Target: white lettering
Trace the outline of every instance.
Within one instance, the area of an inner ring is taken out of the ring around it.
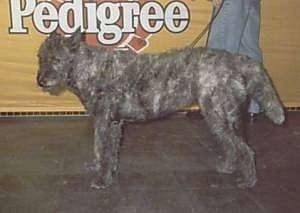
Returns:
[[[114,45],[121,41],[125,34],[132,34],[136,32],[138,25],[145,31],[149,33],[157,33],[164,27],[171,32],[178,33],[184,31],[187,27],[189,23],[189,9],[182,1],[173,1],[164,6],[158,2],[150,0],[143,4],[136,1],[132,1],[114,2],[104,1],[100,3],[90,2],[85,2],[82,0],[74,0],[64,1],[57,7],[52,3],[48,1],[44,1],[37,3],[37,0],[9,0],[10,4],[11,21],[11,25],[9,29],[9,33],[28,33],[28,29],[24,26],[23,19],[27,17],[32,16],[33,23],[37,30],[42,33],[48,34],[60,28],[66,35],[72,34],[79,28],[87,33],[95,33],[99,42],[105,45]]]
[[[83,8],[82,4],[83,4],[82,0],[73,0],[73,2],[67,2],[63,3],[59,9],[59,25],[62,31],[69,34],[72,33],[74,33],[78,28],[83,26]],[[70,21],[70,16],[73,16],[71,20]]]
[[[85,6],[87,10],[86,15],[87,13],[87,20],[85,28],[86,29],[86,33],[98,33],[99,31],[97,27],[97,13],[96,15],[97,8],[97,4],[95,3],[86,3]]]
[[[164,22],[164,12],[162,6],[156,2],[148,2],[142,7],[140,16],[141,20],[141,24],[144,30],[150,33],[154,33],[159,31],[162,29]]]
[[[25,0],[24,3],[25,5],[22,9],[21,4],[21,0],[10,0],[10,8],[11,22],[11,26],[9,29],[9,33],[28,33],[28,28],[25,28],[23,25],[23,18],[32,14],[34,10],[36,5],[35,1],[31,0],[27,1]]]
[[[175,1],[170,3],[169,4],[166,8],[165,14],[165,18],[166,28],[170,31],[176,33],[178,33],[184,31],[187,27],[189,23],[189,11],[187,7],[184,3]],[[178,23],[176,26],[176,22]]]
[[[116,23],[119,19],[120,18],[120,14],[119,5],[114,3],[107,2],[107,3],[100,4],[97,10],[97,16],[100,21],[100,31],[98,34],[98,39],[100,43],[108,45],[112,45],[117,43],[121,40],[122,36],[122,31],[120,27]]]
[[[57,11],[54,5],[46,3],[47,2],[42,2],[38,4],[33,15],[34,24],[37,29],[41,32],[46,33],[50,33],[56,30],[58,25],[57,18],[58,20],[58,16]],[[49,26],[47,26],[45,24],[46,22]],[[46,15],[45,13],[46,11]]]
[[[139,3],[135,2],[122,2],[120,4],[123,9],[123,27],[122,31],[128,33],[134,33],[138,23],[138,18],[140,7]]]

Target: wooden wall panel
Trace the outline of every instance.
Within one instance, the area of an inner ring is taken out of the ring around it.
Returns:
[[[277,88],[282,99],[286,106],[300,106],[300,21],[300,11],[299,13],[300,4],[300,0],[288,0],[284,1],[278,0],[262,0],[262,12],[261,35],[261,45],[264,55],[264,62]]]
[[[45,37],[37,32],[31,25],[31,19],[27,18],[25,21],[25,25],[29,26],[30,34],[18,35],[14,35],[8,34],[8,27],[10,26],[8,0],[0,1],[0,15],[1,13],[0,25],[0,112],[17,111],[77,111],[83,109],[77,98],[67,92],[59,96],[51,96],[47,93],[43,93],[36,85],[35,81],[37,66],[36,53],[39,46]],[[288,106],[300,106],[300,75],[300,22],[297,21],[300,17],[298,10],[300,7],[300,1],[294,0],[288,0],[284,1],[276,0],[264,0],[262,3],[262,15],[261,44],[264,54],[264,61],[284,103]],[[184,33],[174,34],[164,31],[151,37],[149,46],[144,52],[158,52],[175,47],[182,47],[190,43],[204,27],[209,20],[211,10],[210,3],[204,0],[199,0],[195,1],[186,1],[191,11],[191,22],[188,29]],[[205,41],[204,37],[198,45],[203,45]]]

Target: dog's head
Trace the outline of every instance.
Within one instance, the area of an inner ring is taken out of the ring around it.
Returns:
[[[38,58],[39,68],[37,76],[37,82],[40,87],[52,94],[57,94],[67,85],[69,72],[72,70],[73,60],[75,54],[79,46],[82,39],[82,35],[80,31],[78,31],[68,38],[65,38],[61,36],[54,32],[42,43],[39,49],[38,54]]]

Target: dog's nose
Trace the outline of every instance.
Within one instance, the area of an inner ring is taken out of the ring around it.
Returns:
[[[41,81],[38,81],[38,86],[41,87],[45,87],[45,82]]]
[[[37,78],[36,80],[39,87],[45,87],[46,84],[44,80],[42,79],[40,73],[39,75],[38,73]]]

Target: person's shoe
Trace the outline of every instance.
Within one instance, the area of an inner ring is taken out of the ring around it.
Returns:
[[[252,126],[254,123],[255,118],[258,113],[249,113],[250,117],[249,122]]]

